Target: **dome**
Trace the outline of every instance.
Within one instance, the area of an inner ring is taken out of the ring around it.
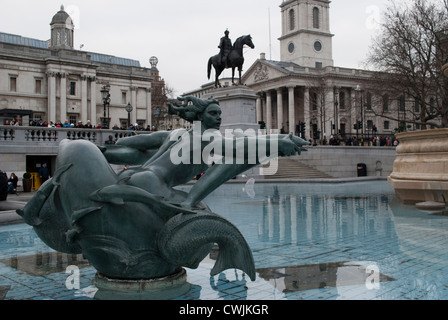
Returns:
[[[71,17],[69,16],[67,12],[64,11],[64,7],[62,4],[60,11],[56,13],[53,17],[51,22],[50,25],[57,24],[73,24]]]

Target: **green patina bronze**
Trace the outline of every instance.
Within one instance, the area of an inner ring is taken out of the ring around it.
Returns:
[[[196,268],[209,252],[214,243],[219,244],[219,255],[210,275],[214,275],[230,268],[237,268],[248,274],[251,279],[255,280],[255,268],[251,251],[243,236],[234,225],[222,217],[212,212],[202,200],[211,192],[228,180],[270,158],[300,154],[302,146],[310,143],[291,135],[241,136],[213,138],[224,146],[221,156],[227,156],[223,162],[210,166],[206,157],[197,162],[175,164],[172,160],[180,151],[192,159],[210,145],[212,139],[203,139],[220,128],[221,112],[218,101],[188,97],[178,99],[182,102],[170,106],[170,111],[191,122],[195,121],[195,129],[157,132],[120,139],[114,146],[99,147],[85,140],[63,140],[60,144],[55,173],[53,177],[43,184],[31,201],[18,212],[48,246],[60,252],[84,255],[101,275],[116,279],[155,279],[176,273],[181,267]],[[267,157],[262,160],[258,155],[256,161],[250,161],[248,152],[236,152],[252,142],[259,142],[261,138],[265,140]],[[186,183],[197,175],[206,172],[187,193],[174,188]],[[116,173],[109,164],[133,164],[132,168]],[[242,154],[245,160],[237,164],[229,153],[229,145],[233,155]],[[277,142],[276,148],[269,147],[273,141]]]

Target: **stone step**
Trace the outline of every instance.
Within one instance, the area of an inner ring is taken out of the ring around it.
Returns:
[[[275,173],[275,167],[272,168],[268,165],[264,165],[263,168],[264,178],[267,179],[292,178],[307,179],[329,179],[334,178],[329,175],[299,161],[301,160],[287,158],[278,158],[278,167]]]

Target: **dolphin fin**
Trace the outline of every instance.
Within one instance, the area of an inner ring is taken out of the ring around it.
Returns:
[[[87,215],[94,212],[98,211],[102,209],[102,207],[91,207],[87,208],[75,211],[72,215],[72,223],[74,224],[78,222],[79,220],[83,218]]]

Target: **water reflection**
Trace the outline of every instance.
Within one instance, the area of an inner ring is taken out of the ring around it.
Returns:
[[[18,256],[14,256],[4,259],[0,259],[0,263],[10,267],[24,272],[31,275],[38,276],[46,275],[59,272],[65,272],[67,267],[70,265],[74,265],[80,268],[89,266],[89,262],[81,257],[83,255],[67,254],[56,252],[42,252],[32,255]]]
[[[360,236],[373,235],[393,235],[392,219],[388,207],[390,197],[383,195],[373,195],[365,196],[361,195],[349,196],[320,195],[306,194],[300,195],[279,193],[275,187],[272,194],[263,203],[263,217],[258,227],[260,241],[274,241],[292,243],[297,243],[301,241],[321,241],[331,239],[344,239],[348,236],[356,235]]]
[[[257,269],[259,276],[268,281],[276,288],[283,293],[330,287],[338,287],[352,285],[367,285],[377,280],[380,282],[385,281],[391,281],[395,279],[382,274],[372,274],[372,268],[351,262],[334,262],[330,263],[323,263],[307,265],[290,266],[273,268],[265,268]]]

